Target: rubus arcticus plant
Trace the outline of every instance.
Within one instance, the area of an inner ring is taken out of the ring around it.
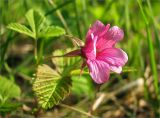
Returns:
[[[59,103],[59,101],[64,99],[69,93],[72,85],[71,72],[76,69],[78,65],[80,65],[79,61],[83,60],[83,64],[81,65],[80,74],[82,74],[82,70],[86,65],[89,69],[89,74],[96,84],[101,84],[109,80],[110,70],[117,73],[121,73],[122,69],[122,66],[124,66],[128,60],[127,54],[121,49],[115,47],[116,43],[123,39],[124,34],[123,30],[116,26],[110,28],[109,24],[105,26],[104,24],[97,20],[89,29],[86,36],[86,42],[84,43],[79,39],[71,36],[65,35],[71,39],[73,43],[80,47],[79,49],[73,50],[67,50],[62,53],[62,51],[58,51],[60,52],[51,56],[42,58],[42,56],[39,57],[36,42],[35,45],[35,57],[37,68],[37,70],[33,84],[33,90],[38,100],[40,106],[45,109],[51,108],[55,105]],[[31,29],[29,29],[23,25],[15,23],[9,24],[8,28],[27,35],[33,38],[37,42],[38,38],[51,37],[59,36],[65,34],[65,31],[61,28],[57,26],[48,26],[44,28],[43,24],[45,17],[37,12],[32,10],[27,13],[26,17],[30,25]],[[49,66],[45,64],[40,64],[39,60],[44,59],[51,59],[55,65],[55,69],[53,69]],[[38,16],[40,20],[37,21],[36,16]]]
[[[81,47],[80,48],[69,52],[62,55],[55,55],[48,57],[54,59],[59,57],[64,58],[68,57],[73,58],[77,56],[79,56],[83,58],[83,64],[81,65],[81,69],[80,74],[82,73],[82,69],[87,65],[89,69],[89,73],[91,77],[97,84],[101,84],[109,80],[110,70],[120,74],[122,70],[122,66],[124,66],[128,59],[128,57],[126,53],[121,49],[115,47],[115,44],[119,41],[123,39],[123,34],[124,36],[123,30],[122,30],[116,26],[109,28],[110,26],[109,24],[106,26],[99,21],[96,21],[91,27],[87,33],[85,45],[83,45],[84,43],[80,40],[76,38],[75,38],[71,41],[76,42],[76,44]],[[35,81],[33,89],[34,89],[43,108],[50,108],[55,104],[57,104],[60,100],[64,98],[69,91],[69,87],[71,86],[70,74],[76,67],[78,60],[77,61],[69,66],[62,66],[64,67],[60,73],[60,74],[46,65],[42,65],[38,66],[37,77]],[[47,93],[50,92],[50,95]]]

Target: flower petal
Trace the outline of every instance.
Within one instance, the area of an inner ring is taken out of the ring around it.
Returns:
[[[85,58],[90,59],[95,59],[96,57],[96,48],[97,36],[95,37],[92,32],[91,36],[92,36],[90,40],[91,41],[88,41],[84,47],[82,49],[82,54]]]
[[[107,33],[109,37],[110,34],[110,38],[115,41],[118,41],[123,39],[124,35],[124,33],[122,29],[121,30],[118,26],[114,26],[110,28]]]
[[[110,69],[115,72],[117,73],[121,73],[122,71],[122,67],[120,66],[118,67],[114,66],[110,66]]]
[[[114,47],[114,46],[116,43],[117,42],[123,39],[124,35],[124,34],[123,30],[116,26],[114,26],[108,30],[105,34],[106,35],[104,35],[100,37],[98,37],[97,44],[97,48],[100,52],[101,51],[106,48]]]
[[[109,65],[106,63],[102,61],[92,60],[87,60],[87,66],[88,64],[90,74],[92,78],[97,84],[101,84],[105,82],[109,79]]]
[[[109,23],[106,27],[102,22],[101,23],[98,19],[90,28],[87,33],[86,40],[86,44],[89,40],[90,42],[91,36],[92,33],[94,36],[98,36],[99,37],[104,35],[108,30],[110,26]]]
[[[104,31],[105,30],[105,26],[102,22],[101,23],[98,19],[90,28],[87,33],[87,34],[86,38],[90,37],[91,33],[95,34],[93,35],[98,35]]]
[[[128,57],[126,53],[122,50],[117,48],[107,48],[105,49],[101,52],[98,53],[96,59],[99,60],[103,61],[107,63],[111,66],[116,66],[117,67],[124,66],[127,61],[128,61]]]

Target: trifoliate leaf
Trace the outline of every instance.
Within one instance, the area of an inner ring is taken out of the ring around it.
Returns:
[[[59,103],[59,101],[64,99],[69,93],[71,84],[71,79],[69,78],[60,76],[56,71],[52,69],[47,65],[39,65],[37,70],[36,77],[35,81],[33,85],[33,90],[34,90],[36,95],[38,99],[39,104],[43,107],[42,108],[46,109],[50,108]]]
[[[34,38],[34,35],[32,31],[25,26],[18,23],[10,23],[8,26],[8,28],[18,32],[29,36],[33,38]]]
[[[26,14],[26,18],[33,32],[35,37],[37,38],[37,35],[40,30],[40,26],[42,25],[45,19],[45,17],[38,12],[33,10],[32,8],[31,10],[29,10]]]
[[[65,34],[65,30],[63,28],[56,26],[50,26],[46,28],[44,29],[46,30],[41,31],[40,36],[40,37],[44,37],[47,38],[60,36]]]

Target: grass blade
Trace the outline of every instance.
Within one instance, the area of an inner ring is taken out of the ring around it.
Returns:
[[[145,14],[142,6],[140,2],[140,0],[137,0],[139,6],[143,17],[144,23],[145,21],[147,36],[147,40],[149,48],[149,52],[151,64],[152,74],[153,72],[154,84],[155,92],[158,97],[158,76],[156,66],[155,56],[154,53],[154,49],[152,41],[151,34],[149,27],[149,24]]]

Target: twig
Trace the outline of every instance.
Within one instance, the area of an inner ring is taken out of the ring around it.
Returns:
[[[70,105],[62,104],[58,104],[61,106],[75,111],[87,116],[93,118],[99,118],[96,116],[94,116],[89,113],[86,112],[74,107],[68,106]]]

